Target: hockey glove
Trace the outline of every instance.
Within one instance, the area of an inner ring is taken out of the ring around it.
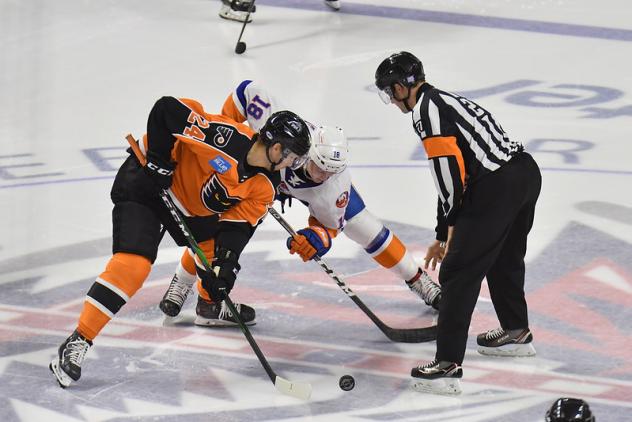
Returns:
[[[285,212],[284,208],[287,200],[287,203],[288,207],[292,207],[292,196],[281,192],[282,193],[277,193],[276,197],[274,198],[277,200],[281,203],[281,212],[283,213]]]
[[[145,171],[160,189],[167,189],[171,186],[173,175],[175,168],[175,163],[164,159],[158,154],[150,150],[149,150],[146,157],[147,161],[145,168],[144,166]]]
[[[311,226],[298,231],[296,237],[288,237],[286,244],[291,254],[298,253],[305,262],[312,259],[316,256],[321,257],[327,253],[331,246],[331,237],[325,228],[317,226]]]
[[[217,302],[223,301],[233,288],[237,275],[240,270],[240,266],[238,262],[238,257],[236,253],[227,249],[219,247],[215,252],[215,256],[211,264],[211,271],[210,272],[196,265],[197,273],[201,280],[202,287],[209,295],[212,301]]]

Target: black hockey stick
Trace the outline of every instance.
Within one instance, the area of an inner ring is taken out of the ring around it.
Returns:
[[[269,377],[275,386],[277,390],[285,394],[305,400],[309,399],[312,389],[311,384],[307,383],[292,382],[277,375],[271,367],[247,327],[243,322],[232,300],[226,295],[224,300],[229,310],[235,318],[239,326]],[[203,265],[206,271],[212,271],[208,261],[184,221],[166,190],[162,189],[159,195],[186,239],[191,249],[196,253]],[[130,145],[134,153],[142,166],[146,166],[146,160],[136,141],[131,135],[127,135],[126,138]]]
[[[396,342],[413,343],[432,341],[436,339],[437,329],[436,325],[422,328],[414,328],[406,329],[389,327],[378,318],[356,295],[332,269],[321,258],[315,255],[314,259],[320,266],[337,284],[351,299],[377,326],[389,339]],[[274,208],[270,208],[269,212],[281,225],[290,235],[295,236],[296,232]]]
[[[246,43],[241,41],[242,36],[245,30],[245,28],[249,20],[250,16],[251,13],[254,7],[255,0],[252,0],[247,11],[247,14],[244,22],[237,42],[235,48],[235,52],[238,54],[242,54],[245,52],[246,48]]]

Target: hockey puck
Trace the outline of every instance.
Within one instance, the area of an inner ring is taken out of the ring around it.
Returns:
[[[353,377],[350,375],[345,375],[340,378],[339,383],[340,388],[345,391],[349,391],[353,389],[355,385],[355,381]]]
[[[246,48],[246,46],[245,42],[241,42],[241,41],[236,44],[235,52],[238,54],[241,54],[245,52]]]

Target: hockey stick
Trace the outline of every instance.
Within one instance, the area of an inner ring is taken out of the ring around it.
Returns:
[[[224,300],[229,310],[235,318],[239,326],[269,377],[275,386],[277,390],[284,394],[305,400],[309,399],[312,389],[311,384],[307,383],[292,382],[277,375],[271,367],[255,341],[246,325],[243,322],[231,299],[226,295]],[[171,214],[191,248],[199,258],[203,265],[206,271],[212,271],[206,257],[189,230],[175,205],[166,190],[162,189],[159,195]],[[130,134],[125,137],[142,166],[146,166],[146,160],[136,141]]]
[[[313,258],[320,266],[337,284],[342,290],[377,326],[389,339],[396,342],[413,343],[432,341],[436,339],[436,333],[437,329],[436,325],[422,328],[416,328],[406,329],[389,327],[378,318],[356,295],[344,282],[318,255]],[[270,208],[269,212],[290,235],[294,236],[297,234],[293,228],[287,222],[274,208]]]
[[[242,36],[245,30],[245,28],[249,20],[250,16],[251,13],[254,7],[255,0],[252,0],[252,1],[249,6],[245,20],[242,26],[242,28],[237,42],[235,48],[235,52],[238,54],[242,54],[245,52],[246,48],[246,43],[241,41]]]

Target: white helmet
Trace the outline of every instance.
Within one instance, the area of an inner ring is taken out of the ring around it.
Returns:
[[[338,127],[321,126],[314,131],[312,138],[312,144],[309,151],[309,157],[321,170],[332,173],[341,173],[346,168],[348,161],[348,141],[342,129]]]

